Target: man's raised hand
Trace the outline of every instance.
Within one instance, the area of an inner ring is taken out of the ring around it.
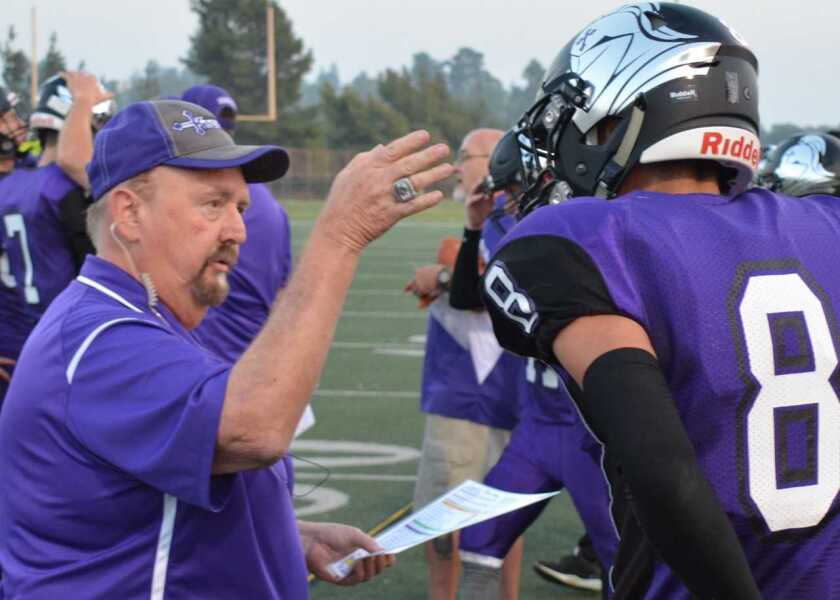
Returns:
[[[352,251],[361,251],[366,245],[386,232],[401,219],[434,206],[444,197],[441,191],[424,191],[451,176],[456,171],[451,164],[441,162],[451,153],[445,144],[428,145],[430,140],[429,133],[421,130],[413,132],[386,145],[379,145],[369,151],[357,154],[336,177],[318,221],[322,231],[337,243]],[[402,177],[408,177],[418,194],[413,200],[401,203],[395,200],[393,184]]]

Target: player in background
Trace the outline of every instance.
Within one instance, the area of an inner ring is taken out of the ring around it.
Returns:
[[[681,4],[650,3],[624,6],[587,26],[563,49],[549,71],[540,97],[523,119],[536,151],[547,159],[561,205],[537,208],[506,237],[485,274],[483,290],[497,335],[507,348],[560,366],[586,424],[603,446],[622,539],[613,572],[616,598],[704,598],[731,599],[832,598],[840,592],[838,496],[840,489],[840,405],[833,381],[838,367],[837,321],[840,206],[833,196],[810,196],[807,203],[748,186],[759,161],[757,59],[736,32],[711,15]]]
[[[248,184],[250,204],[243,216],[248,239],[240,248],[239,260],[229,275],[230,293],[222,305],[210,309],[201,324],[194,333],[201,343],[226,360],[234,362],[254,338],[266,320],[277,291],[285,286],[292,268],[291,237],[288,218],[282,206],[264,183]],[[233,98],[223,89],[216,85],[196,85],[185,91],[181,99],[200,105],[215,115],[223,129],[233,135],[236,126],[237,106]]]
[[[0,327],[0,355],[8,361],[16,360],[27,337],[52,300],[77,274],[86,254],[94,251],[85,231],[84,213],[89,201],[83,189],[64,172],[58,163],[60,133],[71,111],[77,112],[85,125],[82,134],[91,148],[93,131],[102,125],[113,112],[109,94],[102,91],[93,76],[74,73],[51,78],[42,85],[37,105],[30,118],[30,129],[39,139],[42,149],[37,169],[17,168],[0,181]],[[72,154],[63,162],[83,168],[90,155]],[[7,381],[0,381],[0,401],[5,394]],[[5,367],[11,376],[12,364]]]
[[[12,172],[15,168],[18,157],[18,149],[26,141],[27,131],[26,125],[14,109],[18,102],[17,96],[0,85],[0,178]]]
[[[829,133],[815,132],[807,132],[795,135],[779,143],[763,161],[757,179],[758,184],[774,192],[796,197],[801,197],[816,194],[840,195],[840,138]]]
[[[500,459],[483,480],[485,484],[508,491],[520,493],[540,493],[567,487],[587,531],[574,554],[561,557],[557,562],[539,562],[535,567],[536,572],[550,581],[578,589],[602,591],[602,578],[613,562],[618,540],[609,512],[608,489],[600,465],[588,450],[592,447],[591,437],[580,420],[557,373],[542,361],[527,358],[517,380],[510,382],[520,400],[520,418]],[[486,262],[501,238],[515,223],[513,215],[520,197],[539,175],[536,163],[523,164],[517,129],[511,129],[498,143],[490,159],[489,176],[468,199],[467,205],[473,216],[470,223],[483,223],[480,237],[467,227],[452,279],[450,302],[455,309],[484,311],[480,288],[480,275],[476,267],[476,257],[480,255]],[[513,545],[547,507],[546,501],[467,528],[460,533],[460,557],[463,566],[458,596],[463,600],[489,600],[497,597],[502,560]]]
[[[501,350],[494,336],[487,313],[453,309],[444,290],[448,290],[451,271],[440,265],[419,268],[405,289],[421,297],[436,297],[429,307],[426,348],[422,374],[420,407],[425,416],[425,427],[414,498],[414,508],[420,508],[468,478],[480,481],[501,455],[518,417],[518,401],[509,383],[522,377],[521,360]],[[425,550],[428,573],[428,597],[432,600],[454,600],[457,590],[460,565],[458,549],[459,534],[455,532],[426,544]],[[462,142],[456,161],[458,182],[455,192],[456,199],[464,199],[486,176],[489,157],[503,131],[480,129],[467,134]],[[503,598],[517,598],[522,547],[521,542],[511,553],[502,574]]]
[[[26,126],[16,112],[14,107],[17,102],[17,96],[0,86],[0,182],[16,168],[17,150],[26,137]],[[9,345],[0,341],[0,404],[5,393],[15,361],[12,356],[6,356],[3,352],[9,352]],[[14,302],[14,291],[1,284],[9,279],[8,259],[0,245],[0,304]]]
[[[287,215],[281,204],[275,199],[265,183],[248,183],[250,204],[243,215],[247,239],[240,247],[238,260],[228,275],[229,293],[223,304],[209,309],[203,321],[192,333],[199,342],[224,360],[235,363],[259,332],[266,320],[278,291],[286,285],[292,268],[291,234]],[[203,107],[214,115],[223,129],[233,136],[238,112],[237,103],[227,91],[215,85],[202,84],[191,87],[183,93],[182,99]],[[294,476],[292,459],[286,454],[275,470],[293,494]],[[313,418],[311,409],[307,408],[303,421],[311,425]]]

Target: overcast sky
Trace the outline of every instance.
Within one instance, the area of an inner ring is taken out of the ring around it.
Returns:
[[[279,0],[308,48],[314,52],[317,68],[336,64],[344,82],[364,69],[373,75],[384,68],[409,64],[413,53],[424,51],[439,59],[449,58],[463,45],[483,52],[488,70],[506,83],[517,81],[524,66],[533,57],[548,65],[565,42],[588,22],[620,4],[611,0],[311,0]],[[837,32],[840,21],[840,3],[836,0],[799,0],[793,3],[779,0],[697,0],[690,3],[718,15],[746,38],[760,59],[762,119],[765,125],[788,120],[802,124],[840,123],[840,43]],[[190,12],[188,0],[0,0],[0,27],[14,24],[28,53],[30,45],[30,7],[37,6],[39,34],[39,55],[43,56],[50,31],[58,32],[60,46],[73,66],[83,58],[91,71],[112,78],[125,78],[153,58],[163,65],[175,65],[186,52],[197,21]]]

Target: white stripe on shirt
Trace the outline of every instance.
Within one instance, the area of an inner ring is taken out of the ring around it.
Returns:
[[[85,276],[80,275],[75,279],[79,282],[95,289],[117,301],[135,312],[142,313],[143,311],[132,304],[120,295],[112,290],[97,282],[88,278]]]
[[[109,321],[99,326],[86,337],[73,356],[66,370],[67,384],[71,384],[76,370],[81,359],[88,348],[100,333],[109,327],[118,323],[128,321],[136,321],[143,322],[142,320],[131,317],[126,317]]]
[[[166,578],[178,501],[175,497],[164,493],[163,500],[163,515],[159,534],[152,580],[150,600],[164,600]]]

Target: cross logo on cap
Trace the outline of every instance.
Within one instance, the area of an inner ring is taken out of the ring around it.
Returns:
[[[200,116],[193,116],[192,111],[185,110],[181,112],[187,121],[179,122],[172,123],[172,129],[179,132],[189,129],[193,129],[198,135],[203,136],[208,129],[213,129],[220,128],[220,125],[216,119],[210,119]]]

